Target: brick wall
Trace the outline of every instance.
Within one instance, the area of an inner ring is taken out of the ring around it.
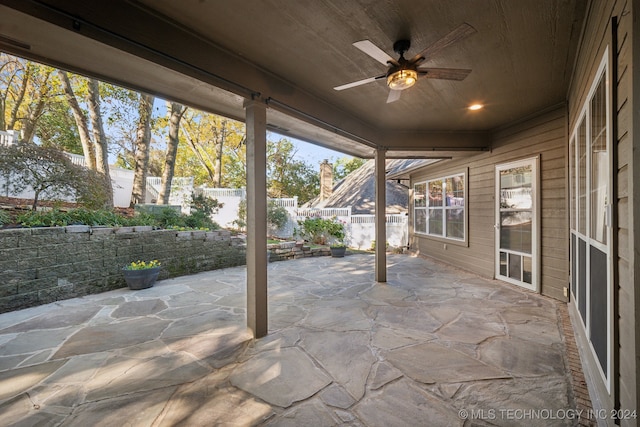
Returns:
[[[93,228],[86,226],[0,230],[0,313],[74,297],[98,293],[126,286],[121,269],[131,261],[158,259],[162,264],[159,280],[193,273],[246,264],[246,253],[243,241],[233,237],[225,230],[207,232],[203,231],[188,231],[154,230],[150,227]]]

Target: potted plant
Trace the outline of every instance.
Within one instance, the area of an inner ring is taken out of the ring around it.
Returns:
[[[344,242],[346,235],[343,222],[338,220],[334,217],[326,226],[326,233],[328,234],[330,245],[330,249],[332,257],[344,257],[346,252],[346,245]]]
[[[344,242],[346,235],[344,222],[339,220],[335,217],[327,219],[316,217],[314,218],[307,218],[298,224],[299,228],[294,229],[294,235],[300,236],[304,239],[316,244],[324,245],[329,244],[331,251],[333,257],[344,257],[346,250],[346,245]]]
[[[344,257],[346,252],[346,246],[344,243],[338,242],[340,243],[334,243],[330,245],[331,255],[333,257]]]
[[[160,263],[158,260],[154,260],[147,262],[139,260],[132,262],[123,268],[124,277],[128,287],[132,290],[136,290],[145,289],[153,286],[160,272]]]

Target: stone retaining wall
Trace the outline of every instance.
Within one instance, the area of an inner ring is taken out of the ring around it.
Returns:
[[[269,261],[278,261],[318,256],[330,256],[331,252],[329,247],[321,247],[313,248],[294,242],[285,242],[277,244],[268,244],[267,249],[269,253]]]
[[[129,227],[111,228],[80,226],[0,230],[0,313],[75,297],[102,292],[126,286],[121,269],[132,261],[158,259],[162,264],[160,279],[246,264],[246,252],[244,241],[233,237],[225,230],[207,232],[195,231],[154,230],[150,227]]]

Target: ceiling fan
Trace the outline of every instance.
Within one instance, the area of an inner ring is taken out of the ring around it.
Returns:
[[[409,59],[404,58],[404,54],[410,49],[410,40],[399,40],[394,43],[393,48],[396,53],[400,55],[396,61],[369,40],[365,40],[353,43],[354,46],[388,67],[387,73],[381,75],[335,87],[334,90],[340,91],[386,78],[387,84],[390,89],[387,104],[398,100],[402,91],[414,85],[420,75],[427,78],[463,81],[472,70],[466,69],[440,68],[430,68],[418,66],[423,62],[430,59],[443,49],[467,37],[476,32],[475,28],[466,23],[464,23],[428,47]]]

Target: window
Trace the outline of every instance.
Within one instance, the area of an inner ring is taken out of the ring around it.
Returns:
[[[586,336],[606,387],[610,388],[612,376],[612,349],[614,345],[612,334],[613,307],[612,300],[614,289],[612,277],[611,237],[613,233],[609,218],[612,200],[612,196],[610,115],[612,111],[610,106],[608,56],[606,51],[570,139],[570,179],[572,200],[570,204],[571,228],[571,281],[572,301],[580,315],[578,318]]]
[[[466,200],[465,175],[464,173],[418,183],[414,184],[414,232],[427,235],[462,241],[465,241],[465,225],[466,221],[465,210]]]

